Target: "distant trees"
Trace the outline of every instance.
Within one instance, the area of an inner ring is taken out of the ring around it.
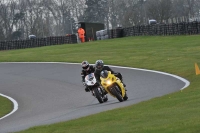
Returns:
[[[187,21],[191,18],[198,18],[200,15],[200,0],[0,0],[0,41],[4,40],[23,39],[28,38],[28,35],[33,34],[39,37],[52,36],[56,36],[68,34],[75,33],[77,29],[77,23],[81,21],[89,22],[93,22],[104,23],[107,28],[114,28],[118,26],[129,27],[135,25],[140,25],[147,24],[149,19],[156,19],[159,23],[171,19],[179,19]]]
[[[104,23],[106,16],[108,12],[107,0],[86,0],[85,4],[86,6],[85,10],[84,11],[84,21],[89,22],[97,22]]]
[[[147,1],[147,16],[150,18],[156,19],[158,22],[162,22],[162,20],[166,20],[170,18],[172,15],[172,0],[150,0],[152,1]]]

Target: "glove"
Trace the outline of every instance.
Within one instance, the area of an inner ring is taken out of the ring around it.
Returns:
[[[87,86],[85,82],[82,83],[84,84],[82,85]]]

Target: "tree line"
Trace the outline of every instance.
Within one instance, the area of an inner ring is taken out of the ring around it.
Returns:
[[[200,11],[200,0],[0,0],[0,41],[9,40],[13,40],[26,39],[29,35],[33,34],[38,37],[59,36],[76,33],[77,29],[78,22],[87,22],[104,23],[106,28],[112,29],[118,26],[126,27],[130,27],[136,25],[143,25],[148,24],[148,19],[155,19],[158,23],[169,22],[168,20],[177,22],[179,20],[188,21],[192,18],[198,18]]]

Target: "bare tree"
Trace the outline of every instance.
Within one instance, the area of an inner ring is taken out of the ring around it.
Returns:
[[[77,23],[84,20],[85,15],[87,7],[86,0],[0,0],[0,40],[21,39],[27,38],[29,34],[34,34],[38,37],[55,36],[63,35],[76,32],[76,27]],[[117,26],[130,27],[134,25],[140,25],[147,24],[147,19],[155,19],[159,22],[170,19],[185,17],[189,20],[194,17],[200,17],[200,0],[104,0],[100,0],[107,4],[102,4],[101,13],[104,12],[104,16],[98,21],[104,22],[107,28],[116,28]],[[91,13],[91,21],[95,21]]]
[[[148,0],[147,3],[147,11],[149,12],[147,12],[149,19],[155,19],[159,22],[163,22],[161,21],[166,20],[170,18],[172,14],[172,1],[170,0]]]
[[[0,16],[1,28],[0,28],[4,35],[3,35],[6,40],[12,39],[12,34],[14,30],[14,27],[15,29],[18,21],[18,18],[16,16],[17,7],[17,3],[15,1],[11,1],[11,2],[6,3],[8,4],[0,3],[1,4],[0,7],[1,5]]]

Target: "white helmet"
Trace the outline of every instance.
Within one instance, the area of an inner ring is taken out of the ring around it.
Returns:
[[[89,62],[88,61],[84,61],[81,63],[83,70],[88,71],[89,69]]]

